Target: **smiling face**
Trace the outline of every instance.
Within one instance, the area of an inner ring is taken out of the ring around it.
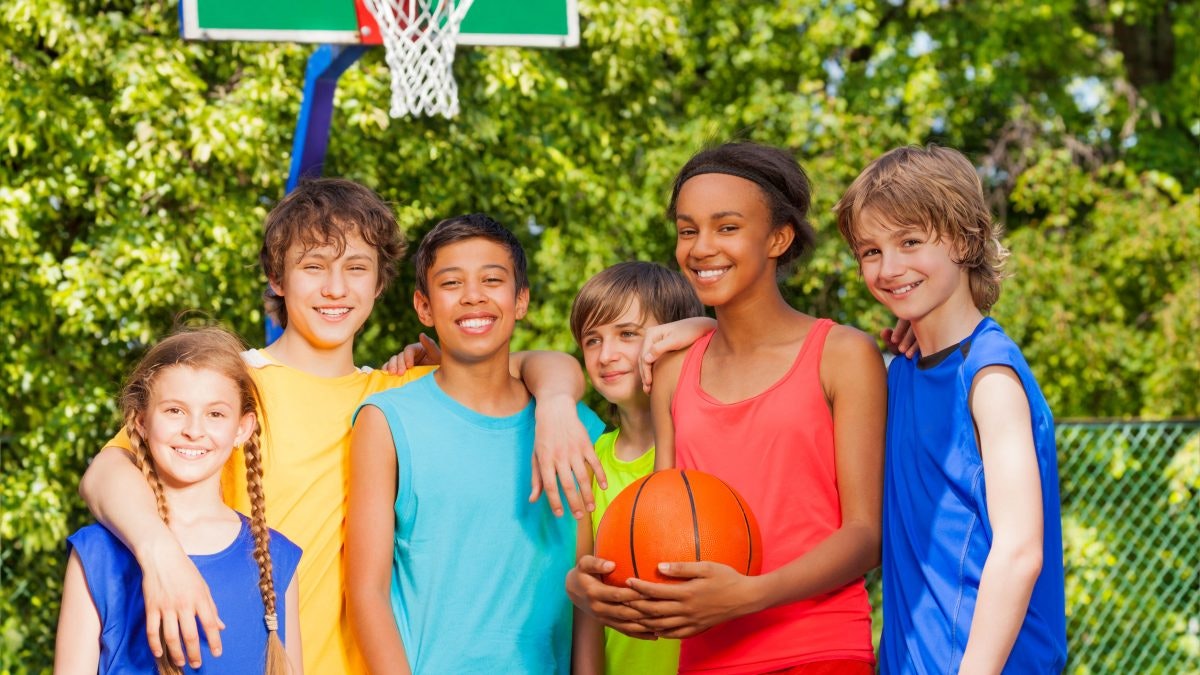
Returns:
[[[288,250],[282,281],[270,284],[276,294],[283,297],[289,322],[284,332],[302,336],[305,342],[319,350],[333,350],[351,345],[355,335],[368,318],[379,293],[378,252],[357,234],[346,236],[345,248],[340,252],[331,244],[307,249],[300,243],[293,244]]]
[[[163,369],[154,378],[147,407],[140,419],[141,432],[163,486],[179,488],[207,481],[218,482],[222,468],[234,447],[246,442],[257,422],[254,413],[241,414],[242,402],[236,382],[215,370],[176,365]]]
[[[429,294],[419,291],[414,294],[414,306],[422,323],[435,329],[445,356],[463,362],[480,361],[503,353],[505,360],[516,321],[524,317],[528,308],[529,292],[527,288],[518,291],[512,258],[507,247],[483,237],[472,237],[443,245],[438,249],[427,274],[426,285]]]
[[[909,320],[918,329],[931,321],[937,322],[940,318],[974,314],[975,307],[972,300],[967,269],[956,262],[952,245],[944,239],[937,239],[933,232],[925,229],[894,225],[873,209],[865,209],[862,214],[856,250],[864,280],[875,298],[901,319]]]
[[[644,393],[638,367],[639,358],[646,329],[656,326],[659,322],[651,315],[644,315],[639,301],[633,297],[626,309],[611,322],[591,327],[584,331],[581,337],[581,344],[585,367],[595,389],[608,401],[620,407],[635,405],[648,407],[648,396]]]
[[[775,288],[776,261],[791,243],[794,233],[790,226],[772,227],[769,208],[758,185],[742,177],[708,172],[691,178],[681,187],[676,204],[676,226],[677,230],[676,261],[705,305],[720,306],[754,289]]]

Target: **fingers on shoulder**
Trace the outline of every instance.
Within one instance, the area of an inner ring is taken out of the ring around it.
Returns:
[[[677,380],[687,353],[686,351],[673,351],[661,355],[653,364],[653,372],[655,384],[668,383],[672,384]]]

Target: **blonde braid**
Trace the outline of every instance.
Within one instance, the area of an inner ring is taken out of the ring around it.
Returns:
[[[164,492],[154,464],[136,424],[136,411],[130,410],[126,416],[125,426],[134,454],[133,458],[136,466],[141,472],[154,493],[157,503],[158,515],[164,523],[169,525],[169,512]],[[155,659],[159,675],[182,675],[182,669],[171,661],[166,653]],[[160,627],[160,640],[165,637],[161,632]]]
[[[154,493],[160,518],[165,524],[169,524],[169,517],[168,508],[163,488],[152,459],[135,422],[133,411],[127,416],[125,426],[133,451],[135,464],[141,472]]]
[[[247,488],[251,504],[251,529],[255,542],[254,556],[259,568],[259,586],[265,611],[264,621],[268,631],[265,674],[270,675],[285,675],[291,671],[286,654],[278,633],[277,599],[273,576],[273,567],[269,550],[270,534],[265,515],[265,499],[262,483],[262,465],[259,427],[257,426],[243,446],[247,476]]]

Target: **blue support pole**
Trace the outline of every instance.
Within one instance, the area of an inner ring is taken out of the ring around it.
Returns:
[[[304,92],[295,130],[290,170],[285,190],[290,193],[303,178],[321,176],[329,141],[334,99],[338,81],[342,73],[365,53],[368,47],[357,45],[320,45],[310,57],[306,67]],[[266,344],[272,344],[284,331],[269,315],[266,319]]]

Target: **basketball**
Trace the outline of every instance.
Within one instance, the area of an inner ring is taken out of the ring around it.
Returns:
[[[694,470],[669,469],[649,474],[626,487],[609,505],[598,527],[595,545],[595,556],[616,562],[616,569],[602,578],[606,584],[623,587],[630,576],[653,582],[678,583],[682,580],[659,574],[657,563],[707,561],[726,564],[742,574],[757,575],[761,570],[761,538],[757,522],[743,498],[727,484],[710,474]]]

